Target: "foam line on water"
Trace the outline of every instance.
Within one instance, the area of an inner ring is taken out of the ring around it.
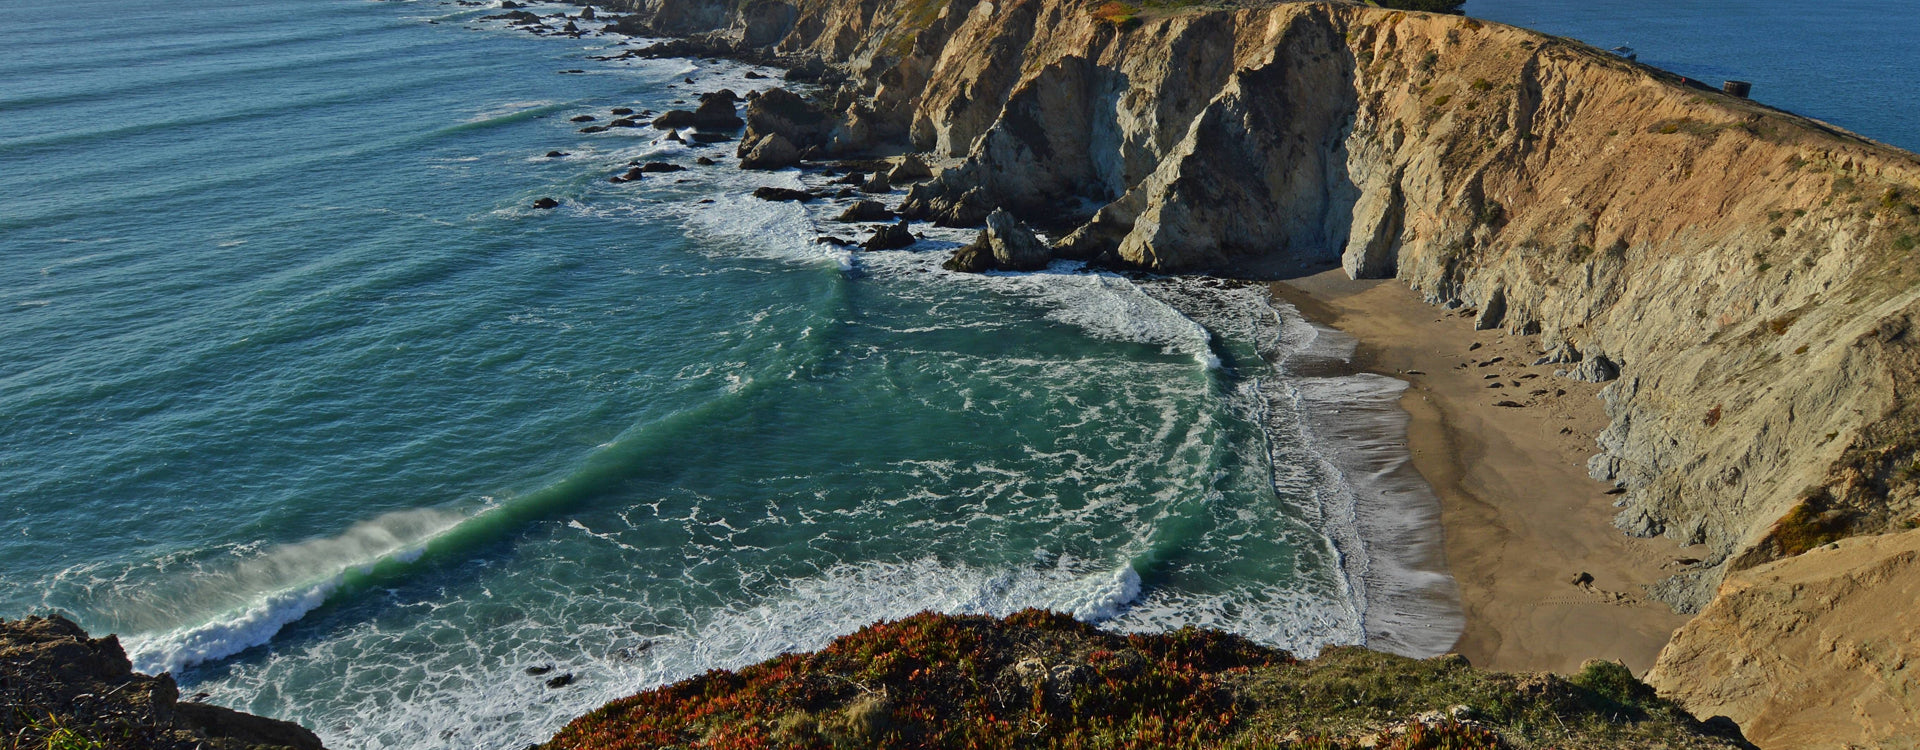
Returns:
[[[1219,368],[1221,362],[1212,351],[1213,336],[1206,328],[1166,303],[1142,291],[1133,281],[1112,272],[1088,272],[1082,263],[1063,260],[1039,272],[991,272],[978,277],[1000,291],[1033,299],[1052,308],[1046,318],[1079,328],[1098,338],[1155,345],[1168,354],[1186,354],[1209,369]]]
[[[1339,552],[1341,566],[1364,621],[1367,647],[1414,657],[1434,656],[1452,649],[1465,625],[1457,586],[1446,569],[1440,537],[1439,498],[1413,466],[1406,439],[1409,416],[1398,404],[1407,382],[1370,372],[1294,378],[1290,383],[1298,429],[1324,460],[1326,480],[1316,493],[1321,505],[1323,528]],[[1284,363],[1295,370],[1316,371],[1347,365],[1356,342],[1344,333],[1311,323],[1287,305],[1289,353]]]

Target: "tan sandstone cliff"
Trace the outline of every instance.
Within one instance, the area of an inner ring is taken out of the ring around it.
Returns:
[[[1730,574],[1715,601],[1678,633],[1648,676],[1649,682],[1704,716],[1725,715],[1741,724],[1748,739],[1766,748],[1920,747],[1913,721],[1920,709],[1920,618],[1913,609],[1920,596],[1920,530],[1906,533],[1847,539],[1798,557]]]
[[[832,63],[847,77],[823,97],[847,111],[831,122],[830,152],[848,153],[892,139],[947,162],[936,179],[913,188],[905,212],[948,224],[975,225],[994,208],[1070,229],[1056,253],[1168,271],[1208,270],[1273,275],[1339,264],[1356,277],[1398,277],[1435,304],[1478,309],[1480,326],[1530,335],[1573,376],[1613,381],[1603,394],[1611,421],[1589,470],[1625,488],[1616,524],[1631,534],[1671,536],[1698,548],[1699,563],[1654,591],[1685,612],[1706,606],[1727,573],[1769,563],[1784,576],[1803,563],[1793,556],[1840,538],[1898,530],[1920,513],[1920,415],[1910,393],[1920,379],[1914,320],[1920,313],[1920,160],[1823,124],[1739,100],[1571,41],[1477,20],[1333,3],[1274,3],[1122,13],[1068,0],[797,0],[793,2],[630,0],[635,26],[753,57]],[[1720,672],[1673,661],[1666,684],[1722,679]]]

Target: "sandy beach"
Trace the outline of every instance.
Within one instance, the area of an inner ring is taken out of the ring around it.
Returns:
[[[1613,527],[1611,486],[1588,478],[1583,468],[1607,419],[1596,396],[1602,386],[1554,376],[1555,365],[1529,366],[1539,356],[1535,338],[1474,329],[1471,316],[1426,304],[1400,281],[1351,281],[1338,269],[1271,285],[1275,294],[1310,318],[1357,337],[1356,367],[1410,381],[1401,403],[1411,416],[1408,438],[1414,464],[1440,497],[1444,552],[1458,586],[1467,623],[1456,650],[1477,666],[1499,670],[1572,672],[1591,657],[1622,661],[1642,675],[1685,617],[1646,597],[1642,587],[1666,576],[1687,553],[1668,539],[1632,539]]]

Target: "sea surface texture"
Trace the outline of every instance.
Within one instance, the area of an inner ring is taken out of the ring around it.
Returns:
[[[142,671],[173,671],[188,696],[308,724],[336,748],[520,748],[606,700],[705,671],[815,647],[871,621],[927,610],[998,613],[1047,606],[1124,632],[1203,624],[1309,654],[1328,644],[1360,643],[1416,655],[1445,651],[1460,628],[1449,581],[1433,568],[1433,497],[1406,466],[1394,379],[1327,374],[1351,345],[1248,287],[1201,279],[1130,279],[1060,264],[1042,273],[970,276],[938,268],[964,233],[933,231],[913,249],[865,254],[815,242],[822,233],[857,239],[872,229],[827,222],[837,206],[758,202],[753,187],[819,184],[800,172],[745,173],[728,166],[732,143],[686,147],[647,127],[583,135],[569,117],[672,108],[700,91],[765,87],[734,62],[591,60],[638,43],[615,36],[541,37],[481,19],[493,8],[359,0],[8,0],[0,11],[0,467],[0,617],[65,612],[96,633],[118,632]],[[1755,73],[1756,95],[1900,143],[1889,121]],[[610,184],[632,160],[669,160],[691,169]]]
[[[622,106],[661,111],[706,90],[768,86],[733,62],[596,60],[628,39],[539,37],[479,18],[495,9],[355,0],[11,0],[0,8],[0,247],[0,616],[65,612],[96,633],[119,633],[141,671],[174,671],[186,695],[310,725],[334,748],[522,748],[599,703],[656,684],[814,647],[871,621],[926,611],[1005,613],[1038,605],[1126,631],[1205,624],[1301,651],[1361,641],[1414,654],[1445,650],[1459,629],[1446,576],[1369,551],[1431,543],[1431,496],[1405,471],[1393,433],[1395,380],[1373,377],[1287,377],[1286,363],[1341,356],[1339,339],[1270,304],[1263,287],[1086,273],[1066,263],[1039,274],[970,276],[938,268],[963,233],[936,233],[912,250],[861,254],[815,241],[870,232],[824,220],[835,210],[747,198],[757,185],[802,186],[799,172],[746,173],[729,166],[732,143],[687,148],[646,127],[583,135],[569,118]],[[658,159],[692,168],[614,185],[630,161]],[[1348,410],[1319,436],[1303,414],[1318,397]]]

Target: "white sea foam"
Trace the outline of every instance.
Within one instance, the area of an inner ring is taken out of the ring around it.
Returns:
[[[390,513],[354,525],[340,535],[246,553],[237,560],[195,564],[174,572],[159,584],[119,593],[108,606],[120,620],[132,624],[127,639],[129,656],[137,668],[152,673],[172,671],[210,660],[221,659],[269,641],[280,630],[320,605],[337,589],[348,571],[363,571],[384,560],[407,563],[417,560],[425,543],[468,518],[467,514],[435,509],[420,509]],[[170,565],[164,559],[155,564],[164,573]]]
[[[1405,440],[1408,416],[1397,402],[1408,383],[1372,373],[1346,373],[1289,379],[1295,416],[1288,421],[1320,452],[1325,479],[1315,493],[1320,499],[1320,527],[1336,546],[1353,597],[1365,621],[1366,644],[1371,648],[1417,657],[1437,655],[1452,648],[1465,624],[1456,584],[1446,570],[1440,545],[1439,502],[1432,489],[1413,467]],[[1286,363],[1297,371],[1321,371],[1347,362],[1357,342],[1346,334],[1308,322],[1288,308],[1287,338],[1292,348]]]
[[[252,647],[266,644],[283,628],[321,605],[339,586],[342,578],[336,577],[308,588],[272,594],[256,605],[229,617],[195,627],[189,627],[161,634],[129,636],[125,644],[134,670],[150,674],[172,672],[204,662],[226,658]]]

